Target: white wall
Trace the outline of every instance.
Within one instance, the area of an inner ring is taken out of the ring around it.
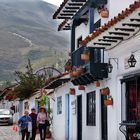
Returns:
[[[124,9],[129,8],[129,5],[134,3],[135,0],[124,0],[126,1],[120,0],[115,0],[117,1],[113,0],[108,0],[108,6],[107,6],[109,9],[109,14],[110,18],[109,16],[110,19],[113,18],[113,17],[119,15],[117,14],[122,12],[122,10],[126,10]]]
[[[66,105],[66,94],[70,93],[69,92],[69,85],[66,85],[61,87],[57,89],[56,89],[53,96],[54,96],[55,101],[53,105],[53,132],[54,136],[53,134],[54,139],[61,140],[65,140],[65,136],[66,120],[66,116],[65,112],[66,108],[65,109]],[[57,97],[59,97],[62,96],[62,114],[57,114]]]

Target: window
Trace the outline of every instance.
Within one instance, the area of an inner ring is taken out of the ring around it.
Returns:
[[[96,96],[95,91],[93,92],[87,93],[87,126],[95,126],[96,124]]]
[[[94,52],[94,63],[101,63],[101,50],[99,49],[95,49]]]
[[[81,47],[80,43],[82,40],[82,36],[78,38],[77,41],[77,48],[80,48]]]
[[[58,97],[57,98],[57,114],[62,114],[62,96]]]
[[[29,110],[29,104],[30,103],[26,102],[24,104],[24,110]],[[17,107],[16,110],[17,112]]]

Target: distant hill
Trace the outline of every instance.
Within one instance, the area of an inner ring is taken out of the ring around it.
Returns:
[[[40,0],[0,0],[0,81],[9,80],[14,80],[13,74],[15,70],[21,70],[24,68],[28,58],[30,58],[33,65],[35,69],[36,69],[45,65],[55,65],[57,62],[63,64],[65,59],[67,58],[68,49],[69,41],[69,35],[63,32],[57,32],[57,28],[58,22],[52,19],[52,15],[57,7],[48,3],[44,2]]]

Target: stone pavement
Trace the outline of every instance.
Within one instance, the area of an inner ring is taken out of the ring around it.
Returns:
[[[0,126],[0,140],[21,140],[21,135],[19,135],[19,133],[15,131],[13,131],[13,126]],[[37,135],[36,140],[40,140],[39,135]],[[52,139],[45,139],[48,140],[54,140]]]

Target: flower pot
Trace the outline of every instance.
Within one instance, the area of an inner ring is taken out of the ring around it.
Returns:
[[[100,13],[101,17],[104,18],[108,18],[109,16],[109,11],[106,9],[102,9]]]
[[[104,100],[104,105],[106,106],[113,105],[113,99],[111,97],[110,99]]]
[[[70,88],[70,95],[75,95],[75,89],[74,88]]]
[[[86,54],[81,54],[81,60],[88,61],[90,60],[90,54],[88,53],[84,53]]]
[[[110,90],[107,86],[107,88],[101,89],[101,94],[106,96],[110,94]]]
[[[96,81],[96,87],[100,87],[100,82],[98,81]]]
[[[78,88],[80,90],[85,90],[85,86],[81,85],[79,85]]]
[[[48,139],[52,137],[52,134],[50,130],[49,130],[46,135],[46,139],[47,137]]]
[[[77,77],[78,76],[78,72],[74,71],[73,70],[70,74],[70,77],[73,78]]]
[[[72,66],[68,65],[66,66],[65,67],[65,71],[70,71],[72,68]]]

